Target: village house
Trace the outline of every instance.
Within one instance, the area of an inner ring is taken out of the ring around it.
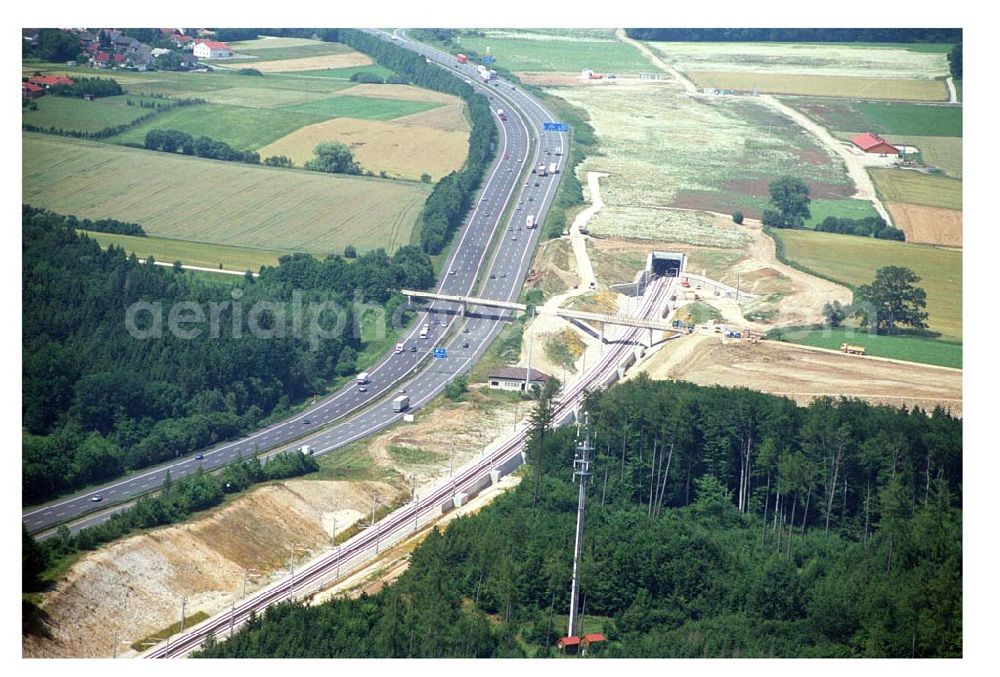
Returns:
[[[193,47],[194,39],[189,36],[181,34],[174,34],[169,39],[178,47],[189,49]]]
[[[200,59],[221,59],[230,58],[234,56],[233,52],[226,43],[214,41],[199,41],[194,48],[194,55]]]
[[[28,83],[47,89],[55,85],[74,85],[74,80],[62,75],[53,76],[47,75],[41,75],[30,77]]]
[[[28,82],[22,82],[22,97],[30,99],[37,99],[45,95],[45,88]]]

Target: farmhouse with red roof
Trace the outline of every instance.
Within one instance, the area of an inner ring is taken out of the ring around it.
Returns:
[[[62,75],[53,76],[49,75],[41,75],[39,76],[35,76],[29,79],[29,83],[46,88],[56,85],[74,85],[74,80]]]
[[[865,153],[898,155],[900,153],[899,149],[889,143],[876,133],[869,132],[858,135],[851,139],[851,142]]]

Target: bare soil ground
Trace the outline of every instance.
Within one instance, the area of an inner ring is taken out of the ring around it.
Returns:
[[[347,53],[330,54],[318,56],[279,60],[252,62],[247,65],[264,73],[277,72],[291,72],[343,68],[371,65],[372,61],[368,56],[354,51]]]
[[[938,404],[960,417],[962,413],[962,373],[913,363],[890,362],[818,351],[776,342],[750,343],[746,341],[724,339],[715,334],[696,333],[667,344],[635,373],[645,372],[652,378],[690,381],[697,384],[743,387],[789,397],[803,406],[818,396],[849,397],[895,406],[932,408]]]
[[[907,242],[934,244],[959,248],[963,247],[963,211],[916,205],[890,202],[887,206],[893,218],[894,225],[904,231]]]
[[[115,641],[120,641],[118,655],[129,654],[128,645],[170,625],[179,618],[181,596],[185,597],[187,616],[201,610],[211,615],[225,609],[242,594],[243,568],[254,571],[248,579],[248,593],[287,574],[287,561],[294,543],[300,562],[330,546],[335,522],[338,534],[369,513],[373,489],[387,502],[409,496],[413,476],[419,494],[479,453],[495,436],[510,429],[514,418],[508,401],[472,390],[465,402],[442,404],[418,413],[416,422],[395,427],[361,444],[341,451],[351,456],[352,468],[370,466],[367,475],[378,479],[329,480],[344,472],[324,457],[318,479],[301,478],[262,486],[193,521],[156,530],[113,543],[80,559],[54,589],[43,594],[40,606],[48,616],[48,637],[31,635],[22,637],[23,655],[31,657],[111,657]],[[407,462],[408,458],[431,459],[422,463]],[[526,416],[530,407],[522,405],[519,411]]]

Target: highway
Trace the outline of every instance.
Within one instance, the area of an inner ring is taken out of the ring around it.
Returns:
[[[260,615],[267,606],[318,588],[324,583],[336,578],[342,567],[346,572],[372,554],[379,546],[388,547],[415,531],[420,518],[428,519],[440,514],[442,506],[452,501],[456,493],[476,489],[493,468],[502,466],[521,454],[528,436],[528,429],[524,426],[504,440],[490,452],[457,473],[455,477],[436,488],[431,494],[401,508],[379,521],[374,528],[369,528],[297,569],[294,574],[266,587],[232,607],[230,611],[223,612],[143,654],[147,658],[168,658],[185,656],[200,647],[209,634],[219,638],[242,625],[252,613]],[[605,386],[617,380],[620,368],[628,364],[642,329],[621,326],[616,332],[601,358],[561,395],[553,416],[557,424],[565,424],[574,417],[588,390]],[[667,313],[669,296],[676,292],[677,278],[656,278],[643,295],[637,315],[649,319],[659,319]]]
[[[471,317],[461,318],[457,304],[437,301],[425,307],[403,341],[403,353],[389,354],[367,369],[370,381],[363,392],[352,382],[299,414],[247,436],[171,461],[69,496],[22,510],[22,521],[32,534],[49,530],[60,524],[72,522],[74,530],[106,520],[112,508],[160,487],[168,471],[174,481],[198,471],[219,469],[244,455],[267,454],[309,443],[317,454],[327,453],[401,420],[403,414],[392,412],[391,399],[403,390],[410,396],[412,410],[434,398],[454,376],[467,371],[494,339],[510,315],[491,309],[474,309]],[[563,133],[543,131],[543,123],[553,118],[534,98],[507,82],[482,83],[473,66],[458,66],[452,55],[396,37],[397,44],[416,51],[468,81],[470,85],[490,98],[499,132],[497,156],[447,258],[436,292],[451,295],[471,295],[479,286],[477,296],[512,301],[518,297],[540,234],[538,229],[524,230],[525,218],[531,213],[540,224],[551,205],[569,149]],[[557,163],[559,175],[542,177],[528,171],[542,163]],[[438,360],[431,357],[433,347],[448,347],[448,359]],[[425,323],[430,326],[427,339],[419,339],[419,331]],[[500,221],[508,204],[513,208],[504,224]],[[489,256],[494,233],[497,244]],[[374,32],[389,41],[389,34]],[[499,119],[502,108],[507,121]]]

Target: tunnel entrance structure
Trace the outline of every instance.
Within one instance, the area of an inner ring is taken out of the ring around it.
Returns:
[[[678,277],[685,268],[686,264],[686,255],[682,253],[674,252],[651,251],[647,258],[646,271],[656,277],[660,276],[671,277]]]

